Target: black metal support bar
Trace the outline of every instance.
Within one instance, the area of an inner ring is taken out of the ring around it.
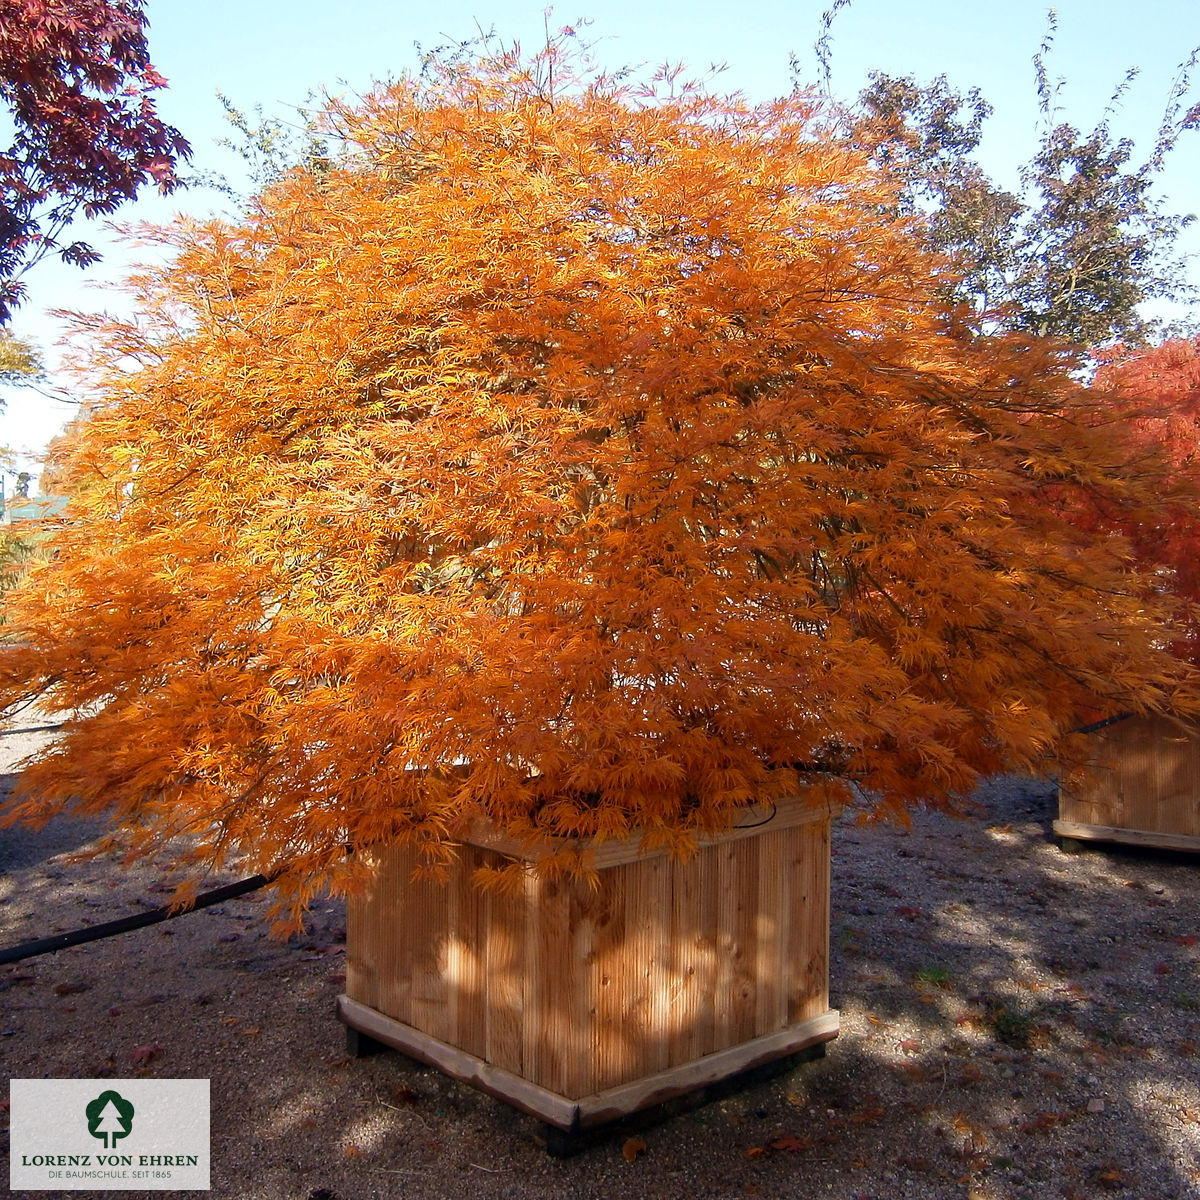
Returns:
[[[200,894],[191,906],[180,909],[164,906],[152,910],[87,928],[63,933],[17,945],[0,951],[0,965],[10,963],[102,939],[184,915],[260,889],[272,881],[270,877],[256,875],[235,883],[222,886]]]

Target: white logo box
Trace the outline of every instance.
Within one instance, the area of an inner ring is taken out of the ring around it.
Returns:
[[[10,1188],[14,1190],[207,1190],[210,1185],[210,1085],[208,1079],[11,1079],[10,1084]]]

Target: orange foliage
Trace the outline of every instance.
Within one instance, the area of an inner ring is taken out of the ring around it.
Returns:
[[[1088,506],[1079,516],[1085,527],[1117,529],[1129,539],[1135,559],[1144,570],[1154,573],[1162,586],[1187,604],[1171,648],[1178,655],[1200,666],[1200,338],[1193,340],[1175,339],[1150,348],[1130,349],[1121,346],[1108,354],[1094,381],[1110,407],[1120,409],[1125,415],[1121,423],[1130,458],[1149,453],[1166,457],[1177,495],[1165,497],[1166,505],[1147,515],[1110,511],[1099,505]]]
[[[1092,402],[1055,348],[1015,337],[969,337],[936,298],[943,268],[894,214],[890,186],[799,97],[757,108],[687,89],[636,92],[597,77],[575,79],[554,47],[528,64],[506,55],[385,88],[328,116],[348,148],[337,162],[290,173],[258,199],[242,223],[178,226],[175,264],[140,280],[141,323],[97,326],[94,357],[103,398],[65,455],[76,498],[55,554],[8,607],[19,641],[0,661],[5,703],[44,693],[76,714],[60,743],[26,774],[20,817],[46,816],[67,799],[114,816],[139,852],[185,832],[202,862],[243,854],[250,869],[277,872],[295,914],[318,885],[347,882],[346,848],[385,838],[418,839],[435,865],[458,821],[482,814],[521,836],[643,834],[683,851],[687,833],[722,826],[744,805],[803,787],[817,800],[862,798],[891,809],[948,801],[983,772],[1039,766],[1095,694],[1117,707],[1159,708],[1184,695],[1186,668],[1154,648],[1162,610],[1118,553],[1067,523],[1045,497],[1065,479],[1121,505],[1141,502],[1154,476],[1110,475],[1103,436],[1077,415]]]

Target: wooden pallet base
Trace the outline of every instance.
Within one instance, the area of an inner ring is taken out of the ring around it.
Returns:
[[[538,1139],[550,1155],[560,1158],[567,1158],[612,1140],[643,1132],[661,1123],[763,1084],[795,1069],[802,1064],[824,1058],[828,1042],[817,1042],[801,1050],[742,1071],[716,1082],[638,1111],[606,1124],[569,1131],[541,1122]]]
[[[639,1111],[653,1107],[833,1039],[839,1031],[839,1013],[833,1009],[813,1018],[673,1068],[575,1100],[561,1095],[504,1070],[342,995],[338,1000],[338,1016],[351,1030],[435,1067],[446,1074],[494,1096],[545,1122],[548,1126],[576,1135],[586,1130],[608,1126]],[[354,1039],[353,1049],[370,1050],[359,1036]]]
[[[1089,824],[1059,819],[1053,822],[1053,830],[1056,836],[1070,840],[1112,842],[1144,847],[1196,853],[1200,853],[1200,837],[1152,831],[1135,830],[1119,827]]]

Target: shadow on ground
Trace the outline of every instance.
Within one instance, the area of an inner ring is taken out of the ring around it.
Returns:
[[[1006,780],[980,793],[978,814],[965,820],[920,814],[912,828],[839,826],[835,839],[832,991],[843,1029],[822,1060],[638,1134],[645,1147],[627,1162],[619,1139],[562,1161],[544,1154],[535,1121],[394,1053],[350,1059],[332,1006],[343,985],[343,912],[339,904],[318,905],[307,935],[281,947],[264,937],[260,894],[159,926],[0,970],[0,1050],[10,1077],[211,1077],[213,1102],[214,1200],[370,1200],[375,1197],[830,1197],[836,1200],[1030,1200],[1116,1197],[1185,1200],[1200,1191],[1200,954],[1196,943],[1200,866],[1194,859],[1120,850],[1065,856],[1048,837],[1054,793],[1044,785]],[[5,944],[161,904],[166,874],[145,866],[123,874],[104,861],[71,865],[62,853],[81,831],[53,832],[40,855],[10,857],[0,884],[0,939]]]

